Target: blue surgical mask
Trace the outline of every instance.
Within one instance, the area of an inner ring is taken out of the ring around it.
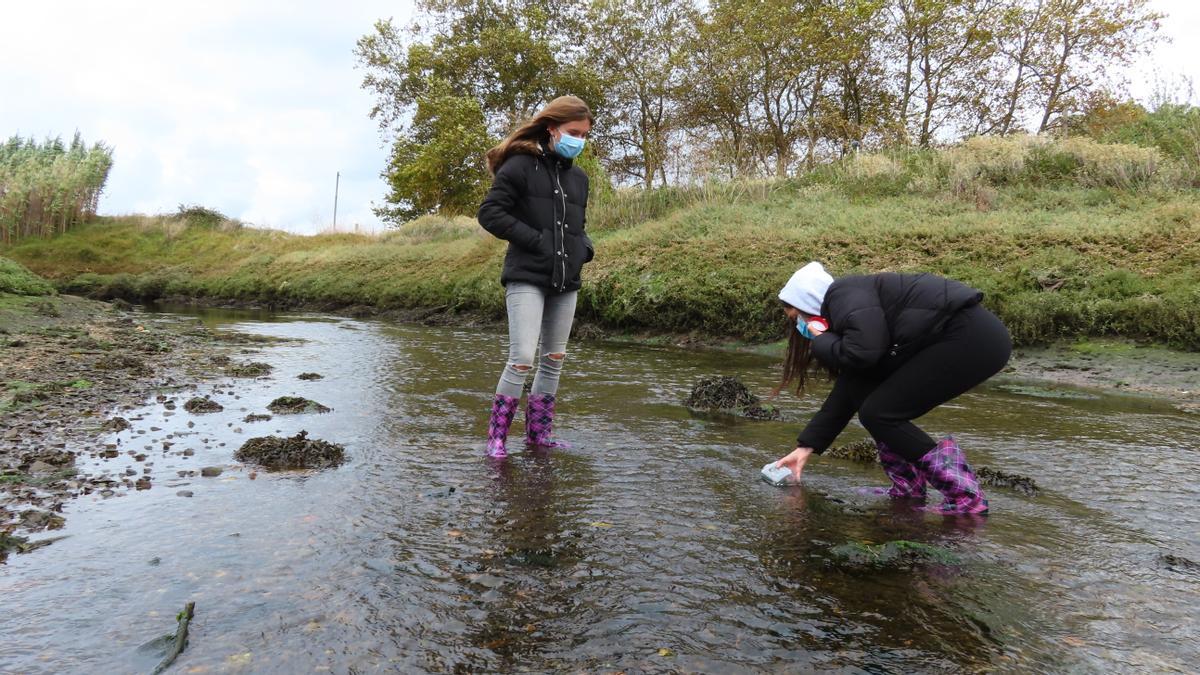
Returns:
[[[807,324],[807,320],[802,317],[797,319],[797,330],[802,336],[810,340],[814,339],[815,337],[808,328]]]
[[[585,145],[585,140],[580,138],[569,135],[564,132],[555,144],[554,151],[565,159],[572,159],[578,156],[582,151]]]

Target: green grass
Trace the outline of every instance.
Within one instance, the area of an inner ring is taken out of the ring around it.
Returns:
[[[0,257],[0,294],[6,293],[10,294],[35,296],[52,294],[54,290],[53,286],[17,262],[4,257]]]
[[[1044,166],[1036,147],[1001,157],[977,153],[956,164],[930,152],[827,168],[797,180],[704,186],[653,194],[618,192],[592,205],[588,222],[598,255],[585,269],[578,313],[582,319],[623,330],[694,334],[759,343],[780,339],[787,330],[775,296],[795,268],[812,259],[822,260],[835,275],[889,271],[930,271],[960,279],[985,291],[987,305],[1001,316],[1020,345],[1063,339],[1115,336],[1200,351],[1200,192],[1158,184],[1131,188],[1094,178],[1065,179]],[[289,304],[370,305],[385,308],[444,308],[502,318],[505,310],[498,280],[505,248],[469,220],[428,217],[385,236],[333,234],[306,237],[265,230],[190,226],[175,219],[105,219],[53,239],[28,240],[0,251],[73,293],[142,300],[180,295]],[[1113,176],[1124,176],[1118,161]]]

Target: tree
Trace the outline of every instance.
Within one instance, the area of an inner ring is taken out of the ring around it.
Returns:
[[[603,105],[597,79],[576,46],[583,13],[542,0],[420,0],[418,21],[408,28],[399,28],[390,20],[376,22],[373,32],[359,39],[354,53],[365,72],[363,87],[375,94],[376,102],[369,115],[380,123],[381,132],[393,142],[393,151],[384,175],[392,189],[380,215],[398,225],[405,219],[448,205],[465,212],[461,200],[488,180],[479,139],[488,136],[499,138],[553,97],[572,92],[591,102]],[[469,161],[452,147],[455,136],[463,143],[479,153],[478,162]],[[453,183],[440,190],[429,182],[436,176],[455,177]],[[448,156],[419,145],[432,142],[451,152]],[[437,119],[442,113],[452,118],[445,121]],[[482,127],[477,126],[476,113],[482,120]],[[475,170],[471,181],[464,176]]]
[[[987,68],[995,49],[994,28],[1001,0],[894,0],[891,10],[892,54],[898,70],[896,121],[905,132],[909,141],[927,148],[942,134],[957,134],[961,125],[976,117],[987,86]]]
[[[605,90],[606,116],[603,121],[602,141],[606,146],[609,168],[619,179],[631,179],[648,188],[653,186],[657,177],[660,184],[666,185],[669,136],[678,129],[679,88],[683,72],[683,58],[690,35],[688,17],[692,6],[688,0],[596,0],[592,5],[589,23],[591,30],[590,48],[600,68],[600,81]]]
[[[488,178],[483,155],[495,143],[487,129],[482,109],[475,98],[455,94],[448,84],[434,81],[418,101],[410,130],[400,134],[395,140],[388,164],[382,174],[391,189],[385,199],[388,205],[375,208],[377,215],[389,222],[399,224],[428,213],[463,214],[474,212],[486,191]]]
[[[1086,104],[1088,97],[1109,82],[1118,66],[1128,64],[1133,57],[1143,52],[1154,40],[1162,15],[1148,9],[1148,0],[1044,0],[1044,13],[1038,25],[1037,38],[1028,58],[1028,66],[1036,77],[1035,95],[1040,117],[1037,127],[1039,133],[1050,129],[1062,115],[1078,111]]]

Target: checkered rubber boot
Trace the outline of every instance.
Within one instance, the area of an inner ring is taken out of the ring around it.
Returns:
[[[527,444],[532,447],[549,448],[569,448],[568,444],[551,439],[552,428],[555,414],[555,405],[556,397],[552,394],[532,394],[527,398],[526,418]]]
[[[496,394],[493,401],[488,431],[487,454],[491,458],[501,459],[507,457],[507,453],[505,445],[510,427],[519,405],[519,398]]]
[[[925,500],[927,483],[923,474],[917,470],[914,465],[889,449],[887,445],[877,441],[876,446],[878,451],[880,463],[892,483],[891,487],[866,488],[860,491],[868,494],[885,495],[895,498],[916,499]]]
[[[928,511],[950,515],[973,514],[983,514],[988,512],[988,502],[981,489],[977,478],[967,461],[964,453],[953,438],[949,437],[939,442],[935,448],[915,462],[917,470],[923,474],[928,483],[943,495],[944,500],[939,506],[923,507]]]

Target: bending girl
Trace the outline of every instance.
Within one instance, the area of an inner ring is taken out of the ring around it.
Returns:
[[[1012,351],[1009,332],[996,316],[981,305],[983,293],[956,281],[929,274],[886,273],[833,279],[818,262],[812,262],[797,271],[778,294],[787,316],[798,324],[790,336],[782,387],[796,380],[798,393],[802,392],[813,357],[837,378],[824,404],[798,437],[796,450],[776,462],[776,467],[789,467],[797,481],[810,456],[826,450],[855,414],[875,440],[881,463],[893,485],[885,492],[893,497],[925,500],[927,484],[941,492],[945,501],[933,510],[948,514],[986,513],[989,506],[975,475],[953,436],[936,442],[912,421],[985,381],[1004,367]]]

